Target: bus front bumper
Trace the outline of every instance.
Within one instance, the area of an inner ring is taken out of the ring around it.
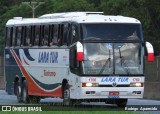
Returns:
[[[131,98],[143,98],[144,88],[142,87],[126,87],[128,88],[123,87],[119,88],[115,87],[105,88],[107,87],[102,88],[96,87],[81,87],[83,88],[76,89],[74,93],[73,91],[70,96],[73,99],[114,99],[118,98],[116,99],[122,98],[126,99]]]

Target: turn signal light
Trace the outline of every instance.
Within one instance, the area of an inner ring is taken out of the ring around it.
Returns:
[[[130,87],[143,87],[145,85],[142,83],[130,83]]]

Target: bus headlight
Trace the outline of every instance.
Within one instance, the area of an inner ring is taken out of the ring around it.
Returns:
[[[97,83],[82,83],[82,87],[98,87],[100,85]]]
[[[130,87],[143,87],[143,83],[136,82],[134,83],[130,83]]]

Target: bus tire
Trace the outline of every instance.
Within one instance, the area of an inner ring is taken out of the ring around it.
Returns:
[[[27,85],[27,81],[25,80],[23,81],[22,90],[22,99],[24,103],[29,103],[28,89]]]
[[[129,99],[118,99],[116,105],[117,103],[117,106],[122,108],[126,107],[128,100]]]
[[[21,91],[22,91],[20,84],[20,82],[18,80],[16,83],[15,81],[14,87],[15,85],[14,89],[16,97],[17,95],[17,100],[19,103],[22,102],[22,95]]]
[[[72,101],[70,98],[70,93],[69,86],[70,85],[66,84],[63,90],[63,105],[66,106],[72,105],[71,101]]]

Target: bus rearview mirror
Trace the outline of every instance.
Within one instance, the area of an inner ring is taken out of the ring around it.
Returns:
[[[154,50],[152,44],[148,42],[144,43],[146,44],[147,54],[148,52],[147,58],[148,62],[154,62]]]

